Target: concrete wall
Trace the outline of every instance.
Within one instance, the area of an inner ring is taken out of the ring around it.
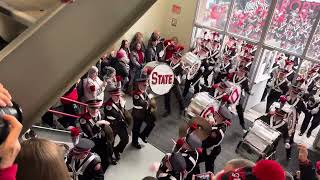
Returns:
[[[138,22],[136,22],[134,26],[130,28],[130,30],[125,33],[114,46],[113,49],[119,49],[122,39],[126,39],[130,41],[136,32],[141,32],[144,34],[144,38],[145,42],[147,42],[151,34],[154,30],[159,30],[162,37],[169,38],[174,36],[178,37],[180,43],[187,47],[189,46],[191,38],[192,31],[192,27],[195,13],[197,0],[159,0],[150,8],[144,16],[140,18]],[[173,3],[174,4],[181,6],[181,12],[178,16],[171,11]],[[172,17],[177,19],[177,26],[171,26]]]
[[[23,25],[11,19],[11,18],[0,13],[0,34],[5,40],[9,42],[13,40],[15,38],[27,28]]]

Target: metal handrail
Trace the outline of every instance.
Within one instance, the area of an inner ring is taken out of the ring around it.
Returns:
[[[77,118],[77,119],[81,117],[81,116],[74,115],[66,113],[65,113],[58,111],[50,109],[47,111],[57,115],[67,116],[68,117]]]

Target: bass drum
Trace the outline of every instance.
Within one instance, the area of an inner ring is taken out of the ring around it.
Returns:
[[[186,112],[187,118],[197,117],[198,116],[204,118],[208,118],[208,115],[213,114],[214,112],[218,107],[218,103],[209,93],[205,92],[201,92],[199,93],[198,93],[192,98],[190,103],[188,107],[186,108]]]
[[[182,67],[184,71],[184,74],[186,74],[187,79],[190,80],[196,75],[199,70],[201,66],[201,61],[198,56],[191,52],[189,52],[182,56],[181,61]]]
[[[172,68],[166,64],[157,61],[153,61],[146,64],[143,69],[143,72],[147,73],[149,76],[149,83],[151,91],[155,94],[159,95],[163,95],[169,92],[173,85],[174,81],[174,74]]]
[[[189,132],[188,133],[190,126],[194,123],[198,124],[197,125],[197,128],[193,133],[197,135],[202,141],[208,138],[208,137],[211,133],[211,126],[207,120],[203,118],[199,117],[195,117],[197,118],[194,118],[187,123],[184,123],[181,127],[180,125],[179,132],[179,137],[186,137],[186,136]]]
[[[244,137],[242,141],[241,140],[237,147],[236,152],[243,157],[252,161],[255,162],[261,159],[267,158],[274,154],[276,146],[281,136],[280,132],[270,127],[262,121],[260,120],[256,120],[253,124],[253,126]]]

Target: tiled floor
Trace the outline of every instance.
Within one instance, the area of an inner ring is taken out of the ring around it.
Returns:
[[[178,139],[178,129],[184,122],[179,114],[176,100],[174,96],[172,96],[172,114],[165,118],[160,117],[164,111],[163,103],[164,99],[163,97],[157,97],[158,107],[158,119],[156,123],[156,126],[149,138],[150,144],[144,144],[144,147],[140,150],[135,150],[129,145],[123,154],[121,160],[118,165],[109,167],[106,173],[106,179],[119,180],[127,179],[134,180],[140,180],[146,176],[154,176],[155,172],[150,170],[150,167],[155,163],[160,162],[165,152],[170,152],[173,145],[172,139]],[[235,149],[239,141],[241,140],[243,133],[236,116],[235,117],[231,126],[227,131],[222,144],[222,152],[217,158],[215,164],[215,171],[221,170],[226,162],[235,158],[239,158],[239,155],[235,153]],[[294,145],[293,150],[292,161],[287,162],[284,155],[285,153],[283,144],[281,141],[277,149],[278,160],[286,170],[293,171],[298,168],[297,155],[297,150]],[[245,117],[247,126],[250,126],[252,121],[263,114],[259,112],[264,112],[264,104],[260,104],[250,110],[245,112]],[[53,135],[49,133],[44,136],[51,139],[56,136],[55,140],[60,141],[66,138],[59,135]],[[310,159],[314,162],[320,158],[317,152],[309,152]],[[127,97],[127,107],[129,110],[132,105],[132,101],[130,97]],[[311,138],[307,139],[304,135],[302,140],[308,142],[308,146],[311,146],[312,142]],[[319,128],[314,132],[313,136],[315,136]],[[300,127],[301,119],[299,122],[298,128]]]

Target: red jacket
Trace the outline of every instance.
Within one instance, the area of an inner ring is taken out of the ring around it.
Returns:
[[[77,101],[78,99],[78,95],[77,88],[75,88],[69,93],[64,95],[63,97],[73,100]],[[64,100],[61,100],[62,104],[72,104],[72,102]]]
[[[5,169],[0,169],[0,180],[16,180],[17,167],[19,167],[15,164],[10,167]]]

